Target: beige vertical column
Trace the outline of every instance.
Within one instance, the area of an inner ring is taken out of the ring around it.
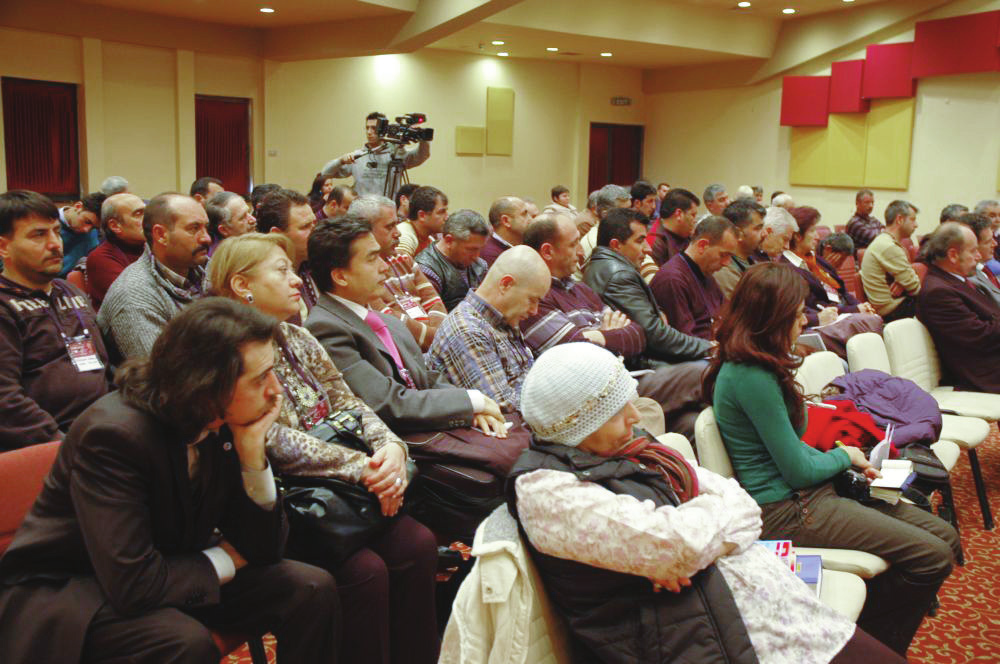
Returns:
[[[176,113],[177,129],[176,134],[177,146],[177,191],[187,192],[191,184],[196,178],[195,96],[194,63],[194,52],[187,50],[176,50]]]
[[[81,39],[82,53],[83,83],[80,89],[82,93],[78,99],[78,105],[81,112],[80,130],[81,184],[81,191],[86,193],[97,189],[104,178],[111,174],[107,172],[106,154],[105,119],[104,115],[103,64],[102,42],[98,39],[85,37]]]

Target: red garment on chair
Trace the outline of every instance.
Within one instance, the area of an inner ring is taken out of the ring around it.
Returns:
[[[862,448],[872,447],[884,438],[885,431],[878,427],[870,414],[859,411],[851,401],[845,400],[824,402],[836,408],[809,407],[807,429],[802,438],[805,443],[824,452],[833,448],[838,440],[845,445]],[[896,452],[893,448],[889,456],[895,458]]]

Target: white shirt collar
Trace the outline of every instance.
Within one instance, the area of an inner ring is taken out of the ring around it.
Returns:
[[[796,267],[801,268],[806,262],[799,256],[790,250],[783,251],[783,256],[788,260]]]
[[[342,304],[364,321],[368,313],[369,309],[353,301],[348,300],[332,293],[328,293],[331,297]]]

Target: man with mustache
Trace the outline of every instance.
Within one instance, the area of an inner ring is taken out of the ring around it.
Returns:
[[[211,239],[208,230],[208,218],[204,209],[194,198],[176,193],[163,193],[150,200],[143,215],[143,231],[147,245],[141,258],[124,270],[110,287],[98,315],[101,330],[114,351],[125,359],[146,357],[160,331],[174,315],[205,292],[205,271]]]
[[[83,410],[108,391],[108,360],[94,312],[81,292],[58,277],[63,259],[59,211],[49,199],[35,192],[14,190],[0,195],[0,258],[3,262],[3,271],[0,275],[0,451],[59,439]]]

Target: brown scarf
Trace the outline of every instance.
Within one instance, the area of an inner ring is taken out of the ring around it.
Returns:
[[[825,269],[818,264],[815,254],[809,253],[804,259],[810,271],[814,276],[836,292],[839,293],[840,285]]]
[[[686,502],[698,495],[698,482],[695,470],[681,454],[675,450],[646,436],[642,436],[633,440],[620,451],[620,455],[631,460],[642,463],[659,472],[670,485],[682,503]]]

